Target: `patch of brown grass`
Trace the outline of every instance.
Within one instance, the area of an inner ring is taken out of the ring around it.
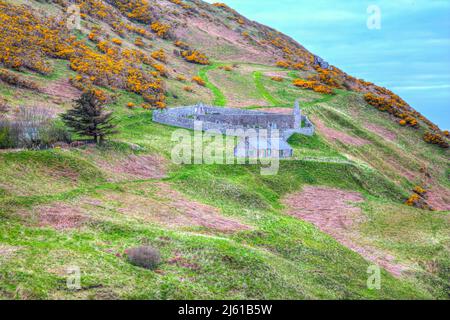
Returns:
[[[180,252],[176,252],[174,257],[170,258],[167,262],[169,264],[174,265],[195,271],[201,270],[201,266],[187,258],[183,256]]]
[[[188,199],[179,192],[173,189],[169,184],[160,182],[153,184],[144,189],[139,189],[139,194],[129,192],[123,193],[108,192],[104,194],[104,197],[115,203],[116,210],[125,215],[151,222],[155,222],[161,224],[171,227],[202,227],[219,231],[225,233],[249,229],[249,227],[235,220],[223,217],[217,208]]]
[[[436,185],[438,186],[433,186],[427,193],[427,201],[430,206],[435,210],[440,211],[450,211],[450,190],[446,188]]]
[[[193,17],[189,17],[189,28],[184,27],[176,29],[177,38],[184,39],[189,43],[193,45],[201,46],[202,43],[209,43],[211,48],[219,48],[224,45],[231,46],[234,50],[229,52],[222,50],[220,58],[215,50],[211,49],[207,53],[218,60],[237,61],[247,61],[267,63],[268,64],[273,58],[267,50],[261,50],[250,44],[245,41],[241,33],[230,29],[212,20],[202,19]],[[193,30],[196,32],[189,32]]]
[[[32,209],[32,211],[27,213],[23,213],[21,214],[29,218],[33,221],[34,220],[37,225],[43,227],[50,227],[59,230],[75,229],[80,227],[88,220],[87,216],[83,214],[81,209],[72,205],[67,204],[58,202],[47,205],[39,206]]]
[[[66,79],[62,79],[52,82],[51,82],[41,90],[42,92],[47,94],[51,96],[63,98],[67,100],[73,100],[77,98],[81,95],[81,91],[74,87],[70,82],[68,78],[64,78]]]
[[[284,203],[288,208],[287,213],[293,216],[312,223],[322,231],[330,235],[343,245],[358,253],[366,259],[375,263],[383,267],[395,276],[400,276],[405,267],[399,264],[395,263],[395,257],[375,247],[362,243],[360,234],[357,230],[356,226],[365,220],[360,209],[353,204],[362,202],[364,199],[360,193],[347,191],[325,187],[317,187],[307,186],[300,192],[289,195],[284,199]]]
[[[0,244],[0,259],[8,258],[12,256],[15,252],[19,250],[19,247],[12,246],[8,245]]]
[[[132,155],[125,158],[115,159],[110,161],[102,160],[98,160],[95,162],[111,176],[110,180],[115,181],[127,180],[132,179],[136,180],[143,179],[160,179],[165,178],[168,164],[166,159],[157,155],[152,155],[140,156]]]
[[[287,76],[287,72],[285,71],[273,71],[269,72],[265,72],[264,75],[271,78],[274,77],[278,77],[285,78]]]
[[[328,140],[340,141],[341,142],[348,145],[359,146],[370,144],[370,142],[364,139],[357,137],[352,136],[344,132],[333,129],[326,126],[325,125],[322,121],[317,118],[314,118],[314,123],[319,132]]]
[[[368,123],[365,125],[367,129],[377,134],[384,139],[386,139],[390,141],[394,141],[397,139],[397,135],[393,132],[381,126],[375,124],[369,123]]]

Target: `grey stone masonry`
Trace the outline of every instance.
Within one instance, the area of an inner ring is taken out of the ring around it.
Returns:
[[[193,130],[195,121],[202,121],[202,130],[206,131],[211,130],[215,130],[224,134],[228,134],[227,130],[238,130],[255,129],[256,132],[263,129],[269,131],[273,129],[278,129],[280,134],[280,139],[287,141],[294,133],[310,136],[314,135],[315,127],[307,117],[302,115],[298,101],[296,101],[292,115],[283,115],[279,114],[234,108],[228,108],[199,105],[170,108],[162,110],[155,110],[153,113],[153,121],[158,123]]]
[[[258,111],[232,108],[227,108],[207,106],[199,104],[200,105],[171,108],[160,110],[153,111],[153,121],[164,124],[194,130],[194,121],[202,121],[204,130],[214,129],[224,133],[228,129],[247,129],[251,128],[258,129],[277,129],[283,132],[289,133],[289,136],[295,133],[310,135],[314,134],[314,126],[305,115],[303,117],[297,101],[292,115],[284,115]]]

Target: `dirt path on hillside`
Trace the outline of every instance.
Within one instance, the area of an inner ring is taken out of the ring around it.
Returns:
[[[268,77],[276,77],[287,78],[288,76],[288,72],[286,71],[270,71],[268,72],[264,72],[264,75]]]
[[[383,251],[363,242],[362,237],[357,228],[359,224],[363,222],[365,218],[360,209],[355,204],[363,202],[364,199],[360,193],[347,191],[325,187],[320,187],[306,186],[303,191],[289,195],[283,201],[287,208],[287,213],[293,216],[312,223],[322,231],[330,235],[343,245],[356,252],[366,259],[384,268],[392,274],[398,277],[407,268],[399,264],[395,263],[395,258]]]

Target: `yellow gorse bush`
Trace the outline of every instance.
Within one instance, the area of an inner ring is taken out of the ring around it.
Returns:
[[[285,80],[281,77],[277,76],[273,76],[272,78],[271,76],[271,80],[278,82],[282,82]]]
[[[181,51],[181,55],[187,62],[199,64],[203,65],[207,65],[210,64],[209,58],[204,54],[196,50],[191,49],[189,45],[186,43],[180,40],[176,40],[174,43],[175,46],[182,49]]]
[[[192,81],[196,83],[201,86],[206,86],[206,82],[200,77],[198,76],[194,76],[192,79]]]
[[[134,44],[139,47],[144,47],[145,45],[142,38],[141,37],[137,37],[135,40]]]
[[[290,68],[291,65],[290,62],[286,61],[279,61],[276,63],[276,67],[277,66],[281,68]]]
[[[424,141],[431,144],[435,144],[443,148],[449,148],[449,144],[444,137],[444,136],[438,133],[428,132],[426,132],[423,137]]]
[[[329,95],[333,94],[333,90],[329,87],[320,83],[320,82],[312,80],[308,80],[296,79],[293,82],[294,86],[310,90],[312,90],[319,93],[325,94],[329,94]]]
[[[158,65],[154,65],[152,59],[138,50],[120,48],[112,45],[98,36],[100,32],[98,28],[94,28],[88,37],[95,42],[99,52],[95,51],[83,41],[76,41],[75,37],[71,36],[65,26],[65,21],[50,17],[41,17],[36,15],[26,6],[19,6],[8,4],[0,0],[0,46],[5,49],[0,51],[0,63],[6,67],[16,69],[26,68],[40,73],[47,74],[51,72],[51,66],[47,61],[47,57],[66,59],[70,61],[70,68],[79,74],[71,82],[81,90],[93,90],[95,86],[106,86],[112,88],[120,88],[142,95],[146,101],[156,107],[160,107],[164,104],[165,94],[164,84],[161,79],[156,79],[142,69],[142,64],[152,65],[162,75],[162,70]],[[87,1],[77,1],[83,8],[88,5],[97,6],[100,11],[107,7],[101,2],[91,0]],[[112,39],[113,43],[120,44],[121,39]],[[93,14],[107,17],[109,15],[97,12]],[[136,1],[142,4],[144,1]]]
[[[155,59],[164,63],[168,62],[167,61],[167,57],[163,49],[160,49],[151,53],[151,57]]]
[[[117,38],[113,38],[111,41],[115,44],[121,46],[122,44],[122,40]]]
[[[419,125],[417,120],[411,113],[409,109],[406,104],[402,101],[395,98],[391,96],[385,97],[371,93],[366,93],[364,97],[367,103],[375,107],[381,111],[387,112],[401,119],[399,122],[400,125],[405,126],[418,127]]]
[[[167,35],[170,29],[170,26],[166,24],[156,21],[151,24],[151,30],[158,36],[162,38],[165,38]]]
[[[73,53],[70,43],[74,40],[62,26],[65,25],[65,21],[50,17],[46,17],[41,19],[33,15],[31,11],[25,6],[19,6],[13,5],[0,1],[0,63],[8,68],[17,69],[25,68],[43,74],[48,74],[52,72],[51,64],[48,63],[46,57],[62,58],[66,58]]]
[[[209,60],[205,55],[201,53],[197,50],[187,50],[182,52],[182,55],[185,60],[189,62],[203,65],[207,65],[210,64]]]

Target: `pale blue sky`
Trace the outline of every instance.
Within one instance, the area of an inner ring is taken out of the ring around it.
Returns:
[[[419,111],[436,123],[443,129],[450,128],[450,0],[323,0],[220,0],[250,19],[270,26],[292,37],[312,52],[322,57],[343,70],[352,75],[391,89]],[[371,30],[367,27],[368,9],[369,5],[377,5],[381,10],[381,30]]]

